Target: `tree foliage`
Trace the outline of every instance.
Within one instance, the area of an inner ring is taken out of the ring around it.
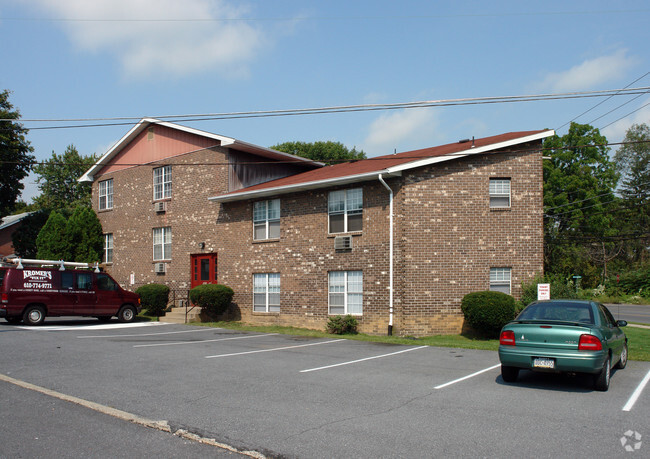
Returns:
[[[0,218],[9,214],[13,208],[16,201],[24,187],[21,182],[28,174],[32,167],[34,158],[31,154],[33,149],[26,137],[28,130],[16,121],[21,117],[19,111],[14,109],[13,105],[9,102],[9,91],[4,90],[0,92],[0,119],[5,120],[0,122]]]
[[[602,269],[598,267],[598,259],[607,259],[606,254],[613,250],[611,238],[617,234],[617,216],[612,212],[619,204],[614,194],[619,177],[614,164],[610,161],[607,140],[598,130],[589,125],[571,123],[568,133],[561,137],[556,135],[545,140],[544,147],[550,159],[544,161],[545,254],[545,272],[570,276],[574,274],[583,276],[586,285],[597,284],[600,280]]]
[[[42,259],[71,261],[92,263],[101,261],[103,250],[103,237],[101,225],[94,211],[86,206],[77,206],[71,216],[67,219],[64,211],[53,210],[36,238],[37,258]]]
[[[50,210],[41,210],[32,213],[22,220],[20,230],[16,231],[12,234],[12,242],[14,249],[14,253],[21,258],[37,258],[37,238],[39,233],[49,218]]]
[[[62,260],[71,261],[71,253],[66,231],[67,225],[67,221],[63,214],[56,211],[52,211],[44,226],[39,233],[36,240],[37,252],[37,258],[51,260]]]
[[[78,179],[96,162],[96,155],[82,156],[77,150],[71,143],[61,156],[52,151],[52,157],[44,162],[35,166],[34,170],[38,175],[37,181],[41,195],[33,199],[40,208],[58,209],[80,205],[91,207],[91,183],[78,183]]]
[[[272,149],[299,156],[321,162],[330,165],[353,160],[366,159],[366,154],[362,151],[357,151],[355,147],[350,150],[340,142],[328,141],[305,142],[297,141],[292,142],[286,142],[270,147]]]

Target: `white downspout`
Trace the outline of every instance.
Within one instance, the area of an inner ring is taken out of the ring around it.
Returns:
[[[389,232],[389,288],[390,292],[389,303],[389,316],[388,335],[391,336],[393,328],[394,304],[394,259],[394,244],[393,240],[394,236],[393,223],[394,218],[393,213],[393,192],[392,190],[383,179],[382,174],[378,174],[378,179],[383,186],[389,191],[389,211],[390,215]]]

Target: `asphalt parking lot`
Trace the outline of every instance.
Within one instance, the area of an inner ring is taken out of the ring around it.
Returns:
[[[554,457],[578,454],[616,457],[647,456],[650,446],[650,384],[644,388],[643,382],[650,377],[650,363],[630,361],[626,369],[614,372],[609,392],[595,392],[585,376],[563,377],[525,373],[515,385],[501,381],[497,352],[382,344],[332,339],[319,339],[157,323],[111,324],[99,325],[94,320],[46,322],[44,327],[23,327],[0,323],[0,349],[4,350],[0,366],[0,394],[27,383],[62,394],[168,425],[170,432],[185,431],[243,450],[254,450],[270,457],[489,457],[516,456]],[[629,454],[624,446],[638,446]],[[1,416],[11,419],[11,412]]]

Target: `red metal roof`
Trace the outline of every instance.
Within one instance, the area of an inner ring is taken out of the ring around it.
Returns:
[[[264,190],[273,189],[281,193],[284,187],[293,188],[302,184],[312,184],[316,182],[329,182],[338,179],[382,172],[397,167],[409,169],[408,164],[413,163],[413,167],[420,167],[422,160],[448,156],[452,159],[459,153],[463,156],[474,153],[470,150],[477,150],[476,153],[484,152],[492,147],[499,148],[503,143],[514,142],[521,138],[521,143],[534,139],[526,139],[532,136],[539,136],[544,137],[554,135],[552,130],[538,130],[536,131],[528,131],[514,132],[488,137],[405,152],[338,164],[317,169],[256,185],[221,195],[212,199],[219,201],[236,200],[227,198]],[[240,198],[245,199],[246,195]]]

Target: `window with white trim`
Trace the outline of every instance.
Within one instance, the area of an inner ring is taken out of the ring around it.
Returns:
[[[113,208],[113,179],[107,179],[109,180],[100,181],[98,185],[99,194],[98,210],[107,210]]]
[[[490,179],[489,184],[490,208],[510,208],[511,204],[511,180],[508,178],[501,178],[497,179]]]
[[[172,253],[172,231],[171,227],[153,228],[153,261],[166,260],[170,260]]]
[[[254,233],[254,240],[278,239],[280,236],[280,199],[275,199],[273,200],[259,201],[254,203],[253,213]]]
[[[511,292],[511,268],[490,268],[490,278],[489,291],[496,291],[508,294],[512,293]]]
[[[329,314],[334,315],[343,314],[362,315],[363,311],[363,276],[362,271],[332,271],[328,273],[329,295]]]
[[[342,233],[362,231],[363,195],[362,188],[355,188],[353,189],[339,190],[330,192],[328,202],[329,226],[329,233]]]
[[[253,310],[256,312],[280,312],[280,273],[264,273],[262,274],[254,274],[253,279]]]
[[[104,235],[104,252],[103,263],[113,263],[113,233],[108,233]]]
[[[154,201],[171,198],[172,194],[172,170],[171,166],[164,166],[153,169],[153,175]]]

